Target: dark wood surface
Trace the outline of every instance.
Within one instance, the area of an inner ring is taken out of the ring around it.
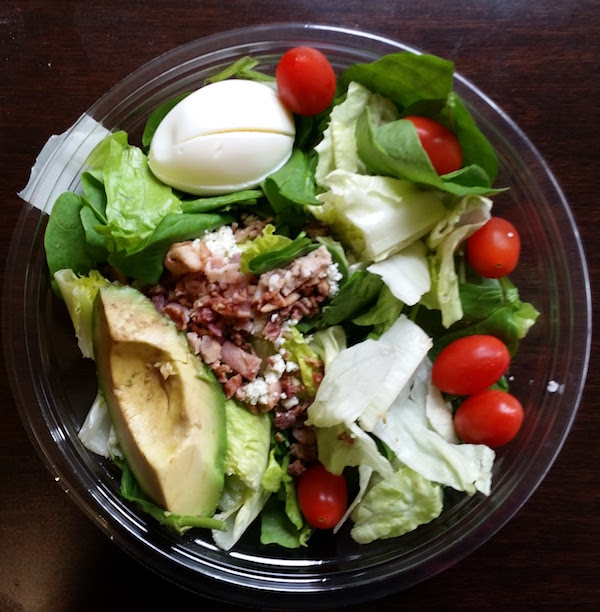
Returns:
[[[372,31],[453,60],[458,70],[498,103],[524,130],[548,162],[571,204],[587,252],[594,302],[599,298],[600,258],[599,102],[600,98],[600,3],[596,0],[464,0],[460,1],[298,0],[181,1],[97,0],[3,0],[0,6],[0,192],[1,196],[0,259],[4,263],[21,202],[15,194],[24,186],[38,151],[51,134],[62,132],[109,87],[158,54],[199,37],[234,27],[279,21],[324,23]],[[434,578],[375,604],[357,605],[354,610],[439,608],[454,609],[595,609],[600,602],[600,424],[599,343],[593,340],[590,374],[577,418],[561,453],[541,486],[509,524],[471,555]],[[0,392],[0,610],[43,611],[133,609],[221,609],[223,605],[186,593],[139,566],[99,531],[56,485],[31,444],[20,421],[3,367]]]

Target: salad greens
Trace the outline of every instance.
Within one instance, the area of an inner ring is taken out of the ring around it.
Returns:
[[[64,193],[56,201],[44,236],[47,261],[54,290],[66,303],[83,357],[93,358],[91,309],[98,289],[109,282],[127,282],[146,290],[163,278],[165,255],[173,243],[193,240],[251,214],[268,221],[260,235],[239,244],[241,273],[257,275],[284,267],[325,244],[335,263],[338,288],[314,317],[293,322],[281,347],[302,383],[301,400],[309,402],[306,425],[314,429],[319,460],[331,473],[348,475],[355,484],[352,501],[336,530],[347,520],[353,523],[350,534],[359,543],[403,535],[441,515],[444,486],[470,494],[489,494],[495,453],[485,445],[460,444],[452,424],[452,403],[431,384],[431,361],[449,342],[468,334],[489,333],[503,340],[513,355],[539,314],[531,304],[522,301],[510,279],[484,280],[469,269],[462,252],[463,242],[490,218],[498,164],[493,150],[453,87],[454,64],[434,56],[397,52],[372,63],[352,66],[339,77],[334,105],[318,117],[297,117],[296,145],[289,161],[255,188],[221,196],[197,197],[177,192],[155,178],[148,166],[147,152],[158,124],[188,93],[168,101],[148,117],[140,148],[129,143],[126,132],[111,133],[91,153],[77,193]],[[312,532],[299,507],[291,464],[292,432],[276,428],[272,412],[250,411],[235,399],[226,400],[227,444],[225,482],[217,514],[211,518],[177,516],[160,509],[142,493],[121,453],[100,391],[79,434],[85,447],[114,461],[121,471],[121,494],[159,521],[181,532],[193,527],[209,528],[217,546],[229,550],[260,516],[262,545],[307,546]],[[462,170],[439,177],[421,145],[413,124],[401,119],[412,114],[426,115],[455,131],[465,157]],[[271,81],[253,58],[243,58],[207,81],[237,78]],[[312,225],[327,230],[316,235],[307,230]],[[316,363],[321,361],[325,369],[321,381]],[[257,353],[268,350],[257,341]]]

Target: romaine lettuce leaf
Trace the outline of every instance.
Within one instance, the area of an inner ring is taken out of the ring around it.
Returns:
[[[259,490],[266,469],[268,464],[271,434],[271,419],[267,413],[261,413],[255,414],[239,404],[233,398],[225,401],[227,438],[227,447],[225,459],[225,475],[235,475],[250,489]]]
[[[347,347],[347,343],[345,331],[341,325],[334,325],[323,330],[318,331],[313,334],[309,344],[323,362],[326,371],[332,361],[339,352]]]
[[[266,505],[261,513],[261,526],[260,541],[262,545],[272,544],[276,544],[283,547],[292,549],[307,545],[308,540],[313,531],[309,524],[302,524],[300,528],[293,524],[285,513],[281,511],[281,505],[278,500],[272,497]]]
[[[212,529],[212,536],[215,542],[221,549],[228,550],[232,548],[238,541],[246,530],[258,516],[261,512],[272,493],[260,488],[257,491],[249,488],[244,488],[241,498],[237,504],[225,511],[214,514],[213,519],[224,523],[226,530]],[[225,480],[227,488],[228,483],[232,477]]]
[[[101,390],[99,389],[90,409],[78,433],[78,437],[85,448],[95,453],[106,458],[123,458],[124,456],[119,445],[105,398]]]
[[[124,459],[115,458],[114,461],[122,471],[121,480],[121,495],[126,499],[133,502],[140,507],[142,511],[148,514],[160,523],[173,528],[181,534],[190,529],[195,527],[212,529],[213,536],[217,533],[221,533],[226,527],[225,523],[218,518],[195,515],[181,515],[165,511],[146,498],[140,488],[127,463]]]
[[[315,179],[317,184],[322,186],[326,175],[335,169],[339,169],[354,173],[364,173],[365,168],[358,155],[355,132],[357,120],[365,108],[369,108],[374,121],[384,122],[396,120],[399,115],[396,106],[388,99],[373,93],[358,83],[350,83],[344,100],[333,107],[330,116],[330,122],[323,134],[323,139],[315,148],[318,155],[318,162],[315,171]]]
[[[305,388],[308,396],[313,397],[317,390],[317,384],[315,381],[315,374],[323,372],[317,365],[319,359],[317,354],[311,347],[305,338],[295,326],[289,328],[289,336],[285,340],[282,347],[288,354],[285,360],[298,364],[301,381]]]

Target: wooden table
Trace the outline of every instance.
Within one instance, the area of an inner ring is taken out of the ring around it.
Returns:
[[[455,3],[436,0],[395,1],[329,0],[206,2],[160,0],[151,2],[95,1],[4,0],[0,9],[0,93],[2,222],[0,228],[0,259],[4,263],[21,202],[15,194],[24,186],[37,153],[51,134],[61,132],[110,87],[154,56],[193,39],[234,27],[281,21],[324,23],[372,31],[453,60],[458,70],[499,104],[523,128],[550,165],[570,201],[586,248],[595,301],[600,297],[599,194],[600,4],[595,0],[464,0]],[[544,482],[512,521],[476,552],[436,577],[372,605],[357,605],[354,610],[369,610],[375,605],[387,610],[437,607],[451,609],[566,609],[591,609],[600,603],[600,413],[598,409],[600,345],[593,341],[590,375],[577,418],[564,448]],[[155,609],[155,604],[172,609],[220,609],[222,605],[184,592],[138,565],[99,531],[54,483],[25,433],[17,413],[3,367],[1,380],[0,443],[0,610],[54,611]]]

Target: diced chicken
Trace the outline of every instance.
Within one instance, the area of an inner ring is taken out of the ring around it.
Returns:
[[[195,240],[176,243],[171,246],[166,254],[164,262],[165,268],[171,272],[174,276],[179,276],[190,273],[195,273],[203,271],[207,261],[211,255],[210,251],[202,240]]]

